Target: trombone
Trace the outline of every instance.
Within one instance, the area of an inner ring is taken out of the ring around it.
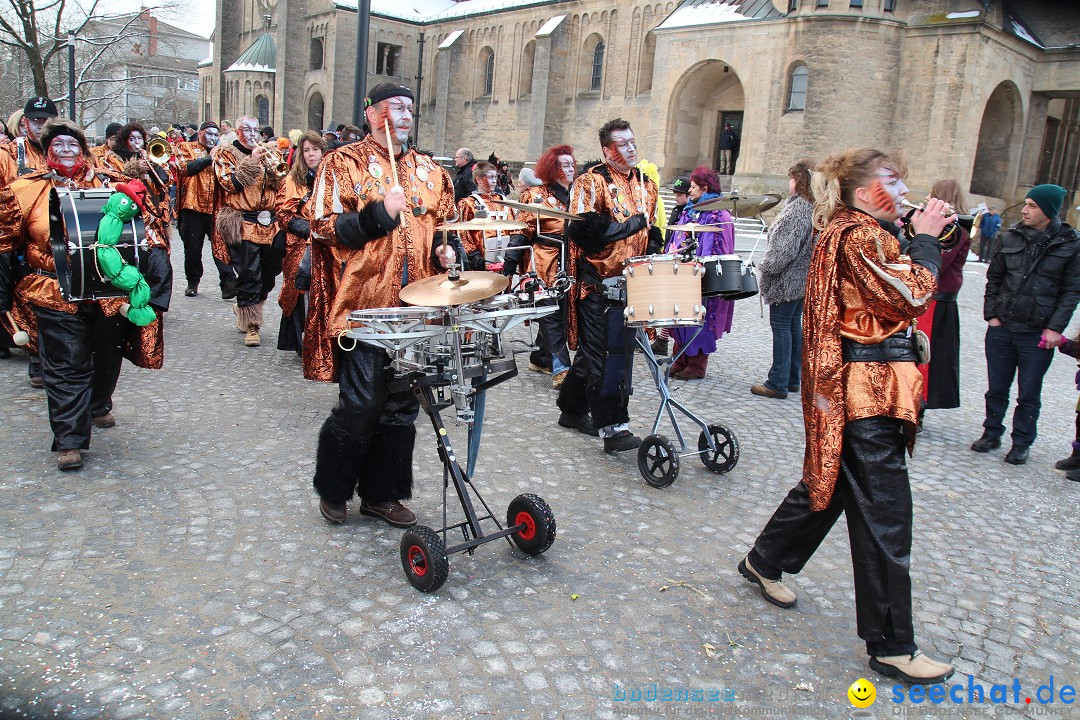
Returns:
[[[171,144],[165,139],[158,137],[150,140],[145,149],[148,160],[155,164],[163,166],[168,164],[173,159],[173,154]]]

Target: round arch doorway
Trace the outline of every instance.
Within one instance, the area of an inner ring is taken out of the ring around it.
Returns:
[[[728,64],[718,60],[707,60],[692,67],[677,81],[670,103],[665,144],[665,175],[675,176],[687,174],[701,164],[716,169],[721,168],[720,137],[724,124],[729,122],[740,140],[743,135],[742,121],[745,103],[744,88],[736,72]],[[738,146],[733,154],[734,166],[738,168]]]

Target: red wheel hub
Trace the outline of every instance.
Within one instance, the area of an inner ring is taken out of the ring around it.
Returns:
[[[426,556],[424,550],[418,546],[414,545],[408,549],[408,558],[411,570],[418,577],[423,577],[428,572],[428,566]]]
[[[515,518],[515,524],[520,525],[524,523],[525,527],[517,533],[521,539],[528,541],[532,540],[535,536],[536,532],[536,524],[531,514],[525,511],[520,511]]]

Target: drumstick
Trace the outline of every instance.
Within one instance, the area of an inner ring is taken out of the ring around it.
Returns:
[[[11,312],[7,311],[5,315],[10,325],[13,342],[18,346],[22,347],[29,344],[29,336],[27,332],[19,328]]]
[[[392,178],[395,186],[400,187],[396,164],[396,159],[393,147],[393,143],[390,131],[388,113],[383,115],[384,130],[386,134],[387,146],[390,156]],[[403,229],[407,227],[405,212],[402,210],[400,214],[401,225]]]

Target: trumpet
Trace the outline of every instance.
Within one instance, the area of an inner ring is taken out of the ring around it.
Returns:
[[[152,163],[163,166],[168,164],[172,158],[173,154],[171,144],[165,139],[158,137],[150,140],[145,149],[147,159]]]
[[[937,240],[943,252],[953,249],[959,242],[962,236],[957,231],[958,226],[963,226],[970,234],[975,216],[966,214],[957,214],[954,208],[948,204],[939,213],[945,217],[956,215],[955,219],[944,227]],[[898,201],[899,206],[908,210],[907,214],[899,221],[903,224],[906,236],[910,239],[914,238],[916,234],[910,221],[914,213],[924,209],[926,205],[913,203],[902,197]]]
[[[267,152],[263,155],[262,160],[268,172],[272,175],[278,178],[283,178],[289,173],[289,167],[275,146],[268,143],[263,146]]]

